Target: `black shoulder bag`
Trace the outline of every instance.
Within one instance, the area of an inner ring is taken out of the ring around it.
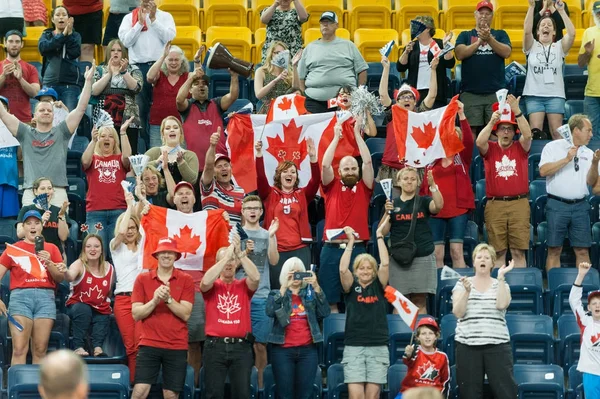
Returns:
[[[414,240],[414,236],[418,213],[420,200],[420,196],[415,194],[412,216],[409,231],[403,239],[391,245],[391,254],[397,264],[403,268],[409,268],[411,265],[417,253],[417,246]]]

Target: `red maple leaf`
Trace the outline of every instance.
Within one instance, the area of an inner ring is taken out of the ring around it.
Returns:
[[[177,246],[178,250],[182,253],[183,258],[186,258],[187,254],[194,255],[197,251],[201,244],[200,236],[194,235],[191,228],[190,229],[187,225],[180,229],[179,235],[176,235],[172,238],[177,241]]]
[[[430,147],[434,140],[436,133],[436,129],[431,122],[424,125],[423,130],[417,127],[413,127],[412,136],[416,142],[419,148],[426,149]]]
[[[600,333],[596,334],[596,335],[591,337],[592,344],[595,344],[600,338]]]
[[[268,147],[267,151],[280,162],[286,160],[293,161],[298,169],[300,169],[300,165],[307,155],[307,144],[305,138],[299,139],[302,132],[302,126],[298,127],[293,118],[287,126],[283,125],[284,137],[283,142],[279,135],[273,138],[268,137]]]
[[[285,97],[284,96],[278,105],[277,105],[280,110],[282,111],[286,111],[290,110],[292,106],[292,102],[289,98]]]
[[[403,310],[408,314],[412,313],[411,312],[411,310],[407,302],[402,300],[399,300],[399,302]]]

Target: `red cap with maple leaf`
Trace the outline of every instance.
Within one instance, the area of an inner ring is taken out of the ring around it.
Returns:
[[[396,101],[401,94],[407,92],[411,93],[415,98],[415,101],[418,102],[420,98],[420,95],[417,89],[407,84],[403,84],[398,90],[396,90],[394,97]]]
[[[174,239],[167,237],[159,239],[157,247],[152,254],[153,258],[157,258],[159,253],[164,252],[174,252],[176,255],[176,260],[181,259],[181,254],[178,249],[177,243]]]
[[[588,295],[588,304],[592,299],[596,297],[600,297],[600,290],[594,290],[596,291],[591,291]]]
[[[433,317],[425,317],[421,319],[420,319],[416,327],[417,329],[422,326],[426,326],[434,328],[437,331],[439,331],[439,327],[437,323]]]
[[[515,114],[512,111],[509,104],[506,102],[501,112],[500,118],[493,127],[493,131],[497,130],[498,125],[504,123],[509,123],[518,126],[518,124],[515,118]],[[493,112],[498,111],[499,109],[499,102],[495,102],[492,107]],[[519,130],[515,128],[517,133]]]
[[[217,153],[215,157],[215,165],[219,160],[224,159],[228,160],[227,161],[231,163],[231,160],[229,156],[225,154],[221,153]]]

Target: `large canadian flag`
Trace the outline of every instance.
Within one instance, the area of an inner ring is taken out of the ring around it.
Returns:
[[[145,269],[156,269],[157,261],[152,255],[156,248],[159,240],[167,236],[175,240],[182,255],[180,259],[175,262],[175,267],[182,270],[206,271],[214,265],[217,252],[220,248],[228,246],[229,225],[223,217],[223,210],[214,210],[204,211],[187,214],[171,209],[150,205],[149,212],[141,218],[144,240],[142,244],[143,250],[140,255],[139,264]]]
[[[36,255],[10,244],[6,244],[5,252],[14,262],[26,272],[37,279],[42,280],[47,278],[46,268],[40,259],[38,259]]]
[[[393,106],[393,124],[398,151],[399,160],[405,160],[407,164],[419,168],[424,167],[438,159],[453,156],[464,149],[462,142],[455,132],[455,120],[458,109],[458,96],[455,96],[447,106],[429,111],[419,113],[411,112],[399,106]]]
[[[328,113],[300,115],[292,118],[275,120],[266,124],[266,115],[252,115],[236,114],[230,119],[227,129],[228,133],[227,142],[228,151],[231,159],[233,179],[248,193],[257,189],[254,149],[255,142],[261,140],[263,144],[263,155],[267,178],[272,185],[275,168],[280,162],[286,160],[294,161],[299,170],[299,187],[305,187],[310,179],[310,162],[307,150],[307,139],[312,138],[316,147],[320,165],[324,153],[334,137],[334,127],[338,120],[342,123],[342,138],[339,143],[334,157],[333,166],[336,176],[340,159],[347,155],[358,156],[359,152],[353,131],[353,120],[348,112],[332,112]]]

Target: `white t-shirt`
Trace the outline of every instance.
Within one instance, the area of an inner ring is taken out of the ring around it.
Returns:
[[[123,241],[116,249],[112,250],[112,242],[111,240],[111,254],[116,275],[116,283],[115,294],[127,292],[132,292],[135,280],[142,271],[142,265],[138,261],[139,255],[142,250],[143,238],[138,245],[137,251],[132,252]]]
[[[570,200],[581,199],[589,194],[586,178],[592,163],[593,155],[593,151],[585,146],[579,146],[577,154],[579,170],[575,171],[575,158],[553,175],[546,178],[546,187],[547,193]],[[544,146],[539,165],[540,167],[547,163],[554,162],[565,158],[571,146],[565,139],[561,139],[552,141]]]
[[[535,39],[533,44],[529,51],[524,51],[527,55],[527,72],[525,84],[523,92],[523,96],[558,97],[565,98],[563,75],[564,54],[561,39],[557,43],[553,43],[549,46],[545,46]]]
[[[417,90],[429,89],[431,70],[428,60],[428,55],[430,50],[430,46],[419,43],[420,54],[419,55],[419,66],[417,78]]]
[[[578,371],[595,375],[600,377],[600,346],[595,344],[600,331],[600,322],[594,321],[592,316],[587,313],[583,308],[581,299],[583,292],[583,287],[572,286],[569,297],[569,303],[572,310],[576,317],[577,322],[581,332],[581,350],[577,368]]]
[[[5,0],[1,2],[2,6],[0,9],[0,18],[22,18],[24,17],[22,4],[22,0]]]

